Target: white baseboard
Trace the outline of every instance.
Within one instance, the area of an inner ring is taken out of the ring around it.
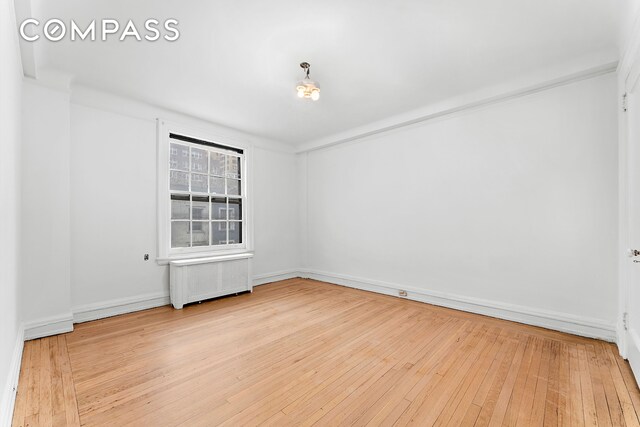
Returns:
[[[257,286],[278,281],[285,280],[293,278],[300,277],[300,272],[297,270],[285,270],[261,275],[254,276],[253,281],[253,286]]]
[[[162,306],[170,304],[170,295],[163,293],[157,293],[112,300],[104,302],[79,306],[73,308],[73,323],[80,323],[148,309]],[[300,276],[298,270],[286,270],[262,275],[254,276],[253,281],[254,286]]]
[[[7,380],[2,390],[2,394],[0,404],[0,427],[9,427],[11,426],[17,391],[19,377],[21,366],[22,355],[24,347],[24,329],[22,325],[18,329],[15,345],[10,364]]]
[[[616,330],[615,325],[599,319],[595,319],[494,301],[404,286],[397,284],[307,269],[300,271],[300,276],[344,286],[398,297],[398,290],[407,290],[407,299],[418,301],[463,311],[475,313],[573,334],[612,342],[616,342]]]
[[[404,286],[398,284],[308,269],[287,270],[254,276],[253,281],[254,286],[297,277],[305,277],[344,286],[393,296],[397,296],[400,289],[407,291],[407,299],[479,314],[588,337],[616,342],[617,334],[616,325],[603,320],[590,318],[477,298]],[[74,307],[73,315],[47,319],[25,325],[25,339],[31,339],[73,331],[73,323],[79,323],[162,306],[170,304],[170,297],[162,292]]]
[[[73,323],[80,323],[148,309],[171,304],[169,294],[163,293],[155,293],[131,297],[111,300],[103,302],[78,306],[73,308]]]
[[[24,324],[24,340],[29,340],[65,333],[73,331],[73,315],[69,313],[67,314],[59,315],[28,322]]]
[[[72,307],[73,315],[60,318],[51,318],[39,320],[26,325],[25,339],[33,339],[73,331],[72,323],[81,323],[162,306],[170,304],[170,296],[165,293],[154,293],[131,297],[111,300],[97,303]],[[285,270],[266,274],[254,276],[253,281],[254,286],[301,276],[298,270]]]

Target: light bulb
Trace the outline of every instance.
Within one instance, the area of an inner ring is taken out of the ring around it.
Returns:
[[[309,66],[308,63],[302,63],[301,66],[306,72],[304,79],[297,82],[296,89],[297,97],[305,99],[311,99],[316,102],[320,96],[320,88],[318,84],[314,81],[310,79],[308,71]]]

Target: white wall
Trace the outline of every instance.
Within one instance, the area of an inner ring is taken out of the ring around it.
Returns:
[[[347,144],[302,154],[299,165],[307,180],[305,230],[301,231],[308,241],[306,268],[312,272],[414,288],[435,294],[518,307],[534,313],[557,313],[612,328],[616,318],[617,166],[616,75],[608,74],[513,100],[389,132]]]
[[[25,322],[33,326],[49,319],[47,323],[62,322],[66,330],[70,328],[71,309],[70,284],[70,132],[69,95],[63,91],[44,87],[31,82],[24,85],[23,108],[23,140],[21,182],[22,202],[22,223],[21,244],[23,312]]]
[[[254,182],[253,195],[254,199],[254,239],[256,255],[254,260],[253,271],[255,277],[264,277],[274,273],[283,274],[297,271],[299,266],[298,221],[298,201],[297,186],[296,157],[290,153],[278,152],[256,148],[254,152],[253,170]]]
[[[154,260],[157,240],[156,221],[156,136],[155,123],[150,120],[142,120],[82,106],[73,105],[71,112],[72,117],[71,150],[71,245],[72,263],[71,286],[73,307],[127,297],[168,292],[167,267],[159,267]],[[151,261],[142,260],[145,253],[151,254]]]
[[[100,306],[114,301],[168,295],[168,266],[155,263],[157,245],[156,180],[156,130],[155,117],[161,117],[184,125],[210,129],[215,134],[224,134],[254,142],[253,161],[254,186],[252,195],[254,204],[254,276],[260,277],[295,270],[297,266],[297,229],[295,155],[284,146],[277,144],[271,149],[268,142],[259,143],[256,138],[168,112],[92,91],[84,91],[71,105],[71,291],[73,307],[77,310]],[[150,253],[151,261],[142,260],[145,253]]]
[[[28,338],[70,329],[73,313],[142,300],[164,301],[168,295],[168,266],[157,264],[156,183],[156,116],[185,125],[208,130],[217,135],[251,143],[253,147],[254,186],[252,195],[256,220],[254,226],[254,276],[263,281],[296,271],[298,264],[297,236],[298,224],[295,171],[295,156],[288,146],[126,99],[85,88],[74,88],[70,91],[53,89],[30,81],[24,88],[23,123],[24,141],[21,179],[24,196],[22,203],[23,219],[21,243],[24,304],[23,308]],[[144,261],[143,256],[148,253],[151,260]]]
[[[0,6],[0,97],[0,388],[0,425],[8,425],[10,406],[14,398],[15,372],[11,372],[14,354],[18,340],[20,319],[18,294],[19,290],[20,202],[20,191],[19,187],[20,177],[21,106],[22,73],[12,0],[0,0]]]

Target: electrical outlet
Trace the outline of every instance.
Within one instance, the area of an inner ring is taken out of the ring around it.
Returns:
[[[407,295],[407,291],[403,290],[399,290],[399,296],[404,297],[408,296]]]
[[[148,261],[149,259],[149,254],[144,254],[144,261]]]

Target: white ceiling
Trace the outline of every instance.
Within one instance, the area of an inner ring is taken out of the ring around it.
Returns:
[[[297,145],[456,96],[546,69],[571,70],[576,63],[598,65],[617,59],[617,2],[609,0],[432,0],[412,1],[332,0],[318,1],[210,0],[32,0],[32,15],[42,20],[54,17],[84,25],[93,19],[114,18],[124,22],[132,18],[141,28],[146,18],[177,18],[181,35],[179,42],[119,42],[115,37],[109,42],[35,42],[37,67],[52,68],[72,74],[76,83],[102,89],[277,140]],[[296,98],[294,85],[303,76],[298,64],[305,59],[312,64],[311,76],[322,85],[322,97],[317,103]]]

